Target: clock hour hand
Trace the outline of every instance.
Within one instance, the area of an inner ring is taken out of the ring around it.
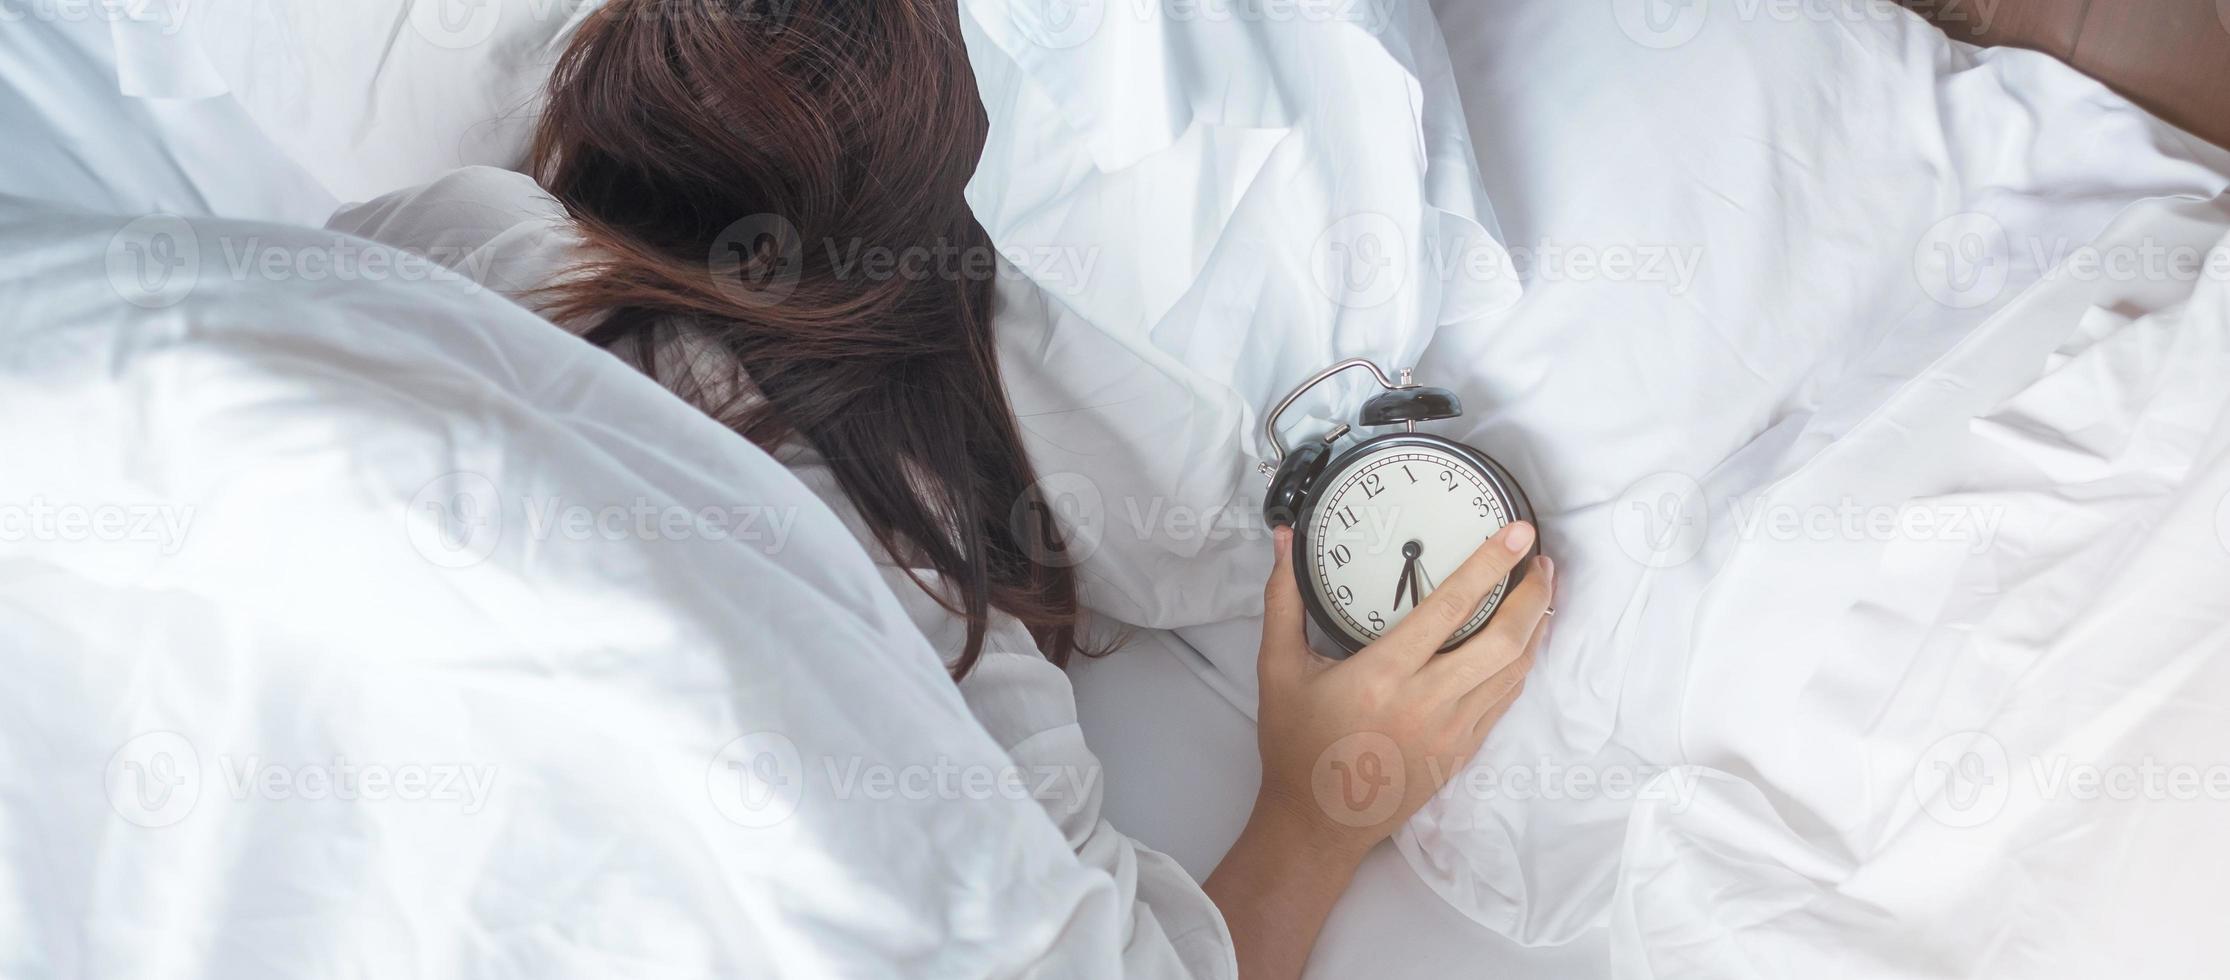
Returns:
[[[1404,544],[1402,549],[1405,559],[1391,608],[1399,608],[1403,596],[1407,594],[1413,607],[1423,598],[1420,579],[1419,563],[1422,547],[1420,542],[1413,540]]]

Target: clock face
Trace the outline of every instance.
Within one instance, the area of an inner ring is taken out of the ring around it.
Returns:
[[[1319,479],[1302,526],[1301,568],[1304,587],[1321,627],[1336,633],[1350,649],[1360,649],[1402,620],[1486,540],[1508,523],[1521,518],[1499,481],[1444,440],[1421,436],[1392,436],[1353,449]],[[1450,646],[1473,633],[1488,620],[1509,585],[1507,579],[1495,587],[1475,616],[1450,638]]]

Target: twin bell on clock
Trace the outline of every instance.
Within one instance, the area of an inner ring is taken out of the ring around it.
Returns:
[[[1314,625],[1348,654],[1363,649],[1408,614],[1487,539],[1509,523],[1535,519],[1527,497],[1503,466],[1474,447],[1418,430],[1418,425],[1458,417],[1464,411],[1453,391],[1414,384],[1406,368],[1397,382],[1367,358],[1335,363],[1299,385],[1272,409],[1264,422],[1265,441],[1275,455],[1262,469],[1271,478],[1264,509],[1267,524],[1293,526],[1292,555],[1304,604]],[[1311,388],[1349,369],[1367,369],[1384,390],[1365,402],[1356,418],[1289,450],[1278,430],[1278,419]],[[1530,563],[1522,561],[1445,645],[1453,648],[1483,627]],[[1356,429],[1400,428],[1370,437],[1341,450],[1337,445]]]

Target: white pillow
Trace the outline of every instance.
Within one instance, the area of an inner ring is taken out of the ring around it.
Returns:
[[[476,164],[516,167],[523,156],[541,86],[571,29],[600,4],[595,0],[199,0],[175,37],[199,45],[215,75],[276,141],[344,200],[361,200],[426,181],[453,168]]]
[[[175,44],[164,22],[30,17],[13,20],[0,33],[0,133],[6,136],[7,167],[0,167],[0,194],[104,213],[222,214],[293,224],[320,224],[337,203],[318,181],[269,140],[240,106],[226,98],[206,98],[212,75],[198,50]]]

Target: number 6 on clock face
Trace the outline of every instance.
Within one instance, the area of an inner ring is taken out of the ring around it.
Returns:
[[[1429,435],[1406,433],[1383,436],[1346,453],[1314,483],[1307,508],[1300,516],[1294,545],[1304,601],[1317,625],[1351,652],[1373,641],[1402,620],[1488,538],[1514,520],[1531,520],[1530,506],[1498,464],[1461,444]],[[1514,578],[1497,585],[1478,610],[1447,642],[1452,648],[1487,622]]]

